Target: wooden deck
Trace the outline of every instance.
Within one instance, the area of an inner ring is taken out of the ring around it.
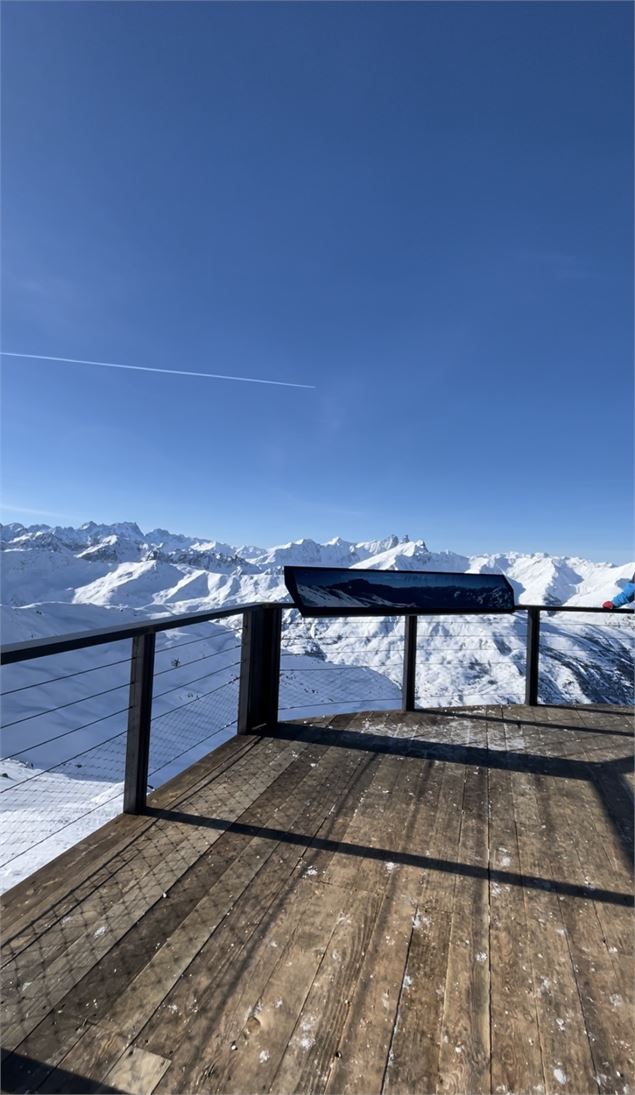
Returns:
[[[154,795],[148,816],[118,818],[8,893],[4,909],[3,1091],[64,1092],[385,1092],[616,1092],[633,1093],[632,720],[624,709],[492,707],[406,715],[387,713],[281,725],[279,737],[242,737],[230,741]]]

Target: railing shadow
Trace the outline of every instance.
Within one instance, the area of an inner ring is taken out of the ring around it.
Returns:
[[[505,885],[523,886],[583,899],[591,899],[615,905],[630,906],[635,905],[635,898],[630,894],[530,875],[454,861],[422,854],[329,839],[267,826],[251,825],[227,819],[210,818],[174,810],[155,809],[148,806],[147,813],[159,819],[253,837],[258,837],[285,843],[406,866],[437,871],[490,881]]]
[[[331,747],[359,750],[375,753],[509,771],[515,771],[535,775],[592,782],[595,787],[606,815],[615,831],[628,866],[632,869],[635,864],[635,830],[633,808],[633,793],[624,775],[635,770],[634,754],[605,761],[584,761],[540,754],[493,749],[483,746],[438,742],[430,739],[397,737],[366,731],[333,730],[309,724],[295,723],[278,723],[275,736],[291,741],[299,741]]]
[[[90,1095],[97,1093],[108,1095],[125,1095],[123,1089],[113,1087],[101,1082],[56,1066],[50,1073],[45,1084],[37,1089],[52,1092],[62,1092],[66,1095]],[[10,1093],[31,1090],[28,1082],[30,1077],[37,1075],[43,1067],[47,1067],[44,1062],[17,1052],[2,1050],[1,1081],[2,1092]]]
[[[616,730],[570,723],[557,723],[551,722],[547,724],[543,721],[523,717],[515,718],[511,714],[495,715],[473,713],[466,709],[460,714],[454,711],[437,708],[417,707],[416,714],[432,717],[445,718],[469,717],[470,720],[489,723],[501,723],[514,726],[528,726],[544,729],[547,725],[549,730],[559,730],[610,737],[617,736],[628,738],[632,740],[635,736],[635,730]],[[624,718],[624,712],[606,711],[602,715]],[[562,710],[577,710],[563,705],[548,704],[550,708],[558,707]],[[584,705],[592,710],[597,709],[592,705]]]

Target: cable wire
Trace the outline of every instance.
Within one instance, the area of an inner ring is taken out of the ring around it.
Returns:
[[[124,708],[98,718],[86,724],[75,727],[37,743],[31,745],[14,753],[8,754],[5,759],[13,759],[24,753],[59,740],[64,737],[88,728],[98,723],[117,716],[130,710],[129,704]]]
[[[154,700],[178,690],[182,690],[199,681],[217,675],[240,665],[240,662],[234,662],[217,670],[212,673],[206,673],[199,677],[172,687],[160,693],[156,693],[152,696]]]
[[[166,716],[167,715],[172,714],[206,697],[239,680],[239,677],[235,677],[214,689],[202,694],[187,702],[153,717],[152,721],[153,723]]]
[[[74,701],[51,708],[39,711],[34,714],[3,724],[3,729],[6,730],[13,726],[65,709],[83,702],[87,702],[123,688],[129,688],[129,682],[125,682],[121,684],[101,691],[97,693],[82,697]]]
[[[93,672],[97,672],[106,668],[126,663],[130,664],[130,655],[128,657],[112,662],[78,671],[42,681],[35,682],[12,689],[4,690],[2,695],[6,696],[32,688],[39,687],[44,687],[50,684],[70,679],[77,676]]]
[[[161,670],[155,672],[154,677],[158,677],[167,673],[174,672],[187,666],[222,655],[241,648],[241,644],[238,643],[219,651],[185,662],[179,662],[179,666],[170,666],[169,668]],[[167,651],[163,651],[162,653],[167,653]]]

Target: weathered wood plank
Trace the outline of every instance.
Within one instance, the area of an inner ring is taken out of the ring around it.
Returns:
[[[495,881],[490,886],[490,1009],[491,1031],[491,1082],[493,1091],[520,1092],[536,1092],[544,1088],[544,1080],[534,991],[533,952],[531,947],[522,886],[505,884]],[[509,873],[518,876],[521,872],[512,790],[513,773],[491,768],[488,774],[490,813],[489,862],[495,879]],[[501,720],[488,725],[488,743],[492,748],[505,750],[505,731]]]
[[[53,1070],[37,1090],[44,1093],[60,1093],[60,1095],[85,1095],[90,1091],[98,1091],[105,1075],[121,1056],[126,1047],[126,1041],[119,1035],[105,1030],[93,1024],[88,1024],[83,1034],[73,1047],[61,1060],[59,1066]]]
[[[236,904],[278,846],[280,841],[275,837],[231,833],[231,842],[234,846],[234,853],[225,870],[209,891],[205,893],[159,948],[149,962],[119,996],[108,1014],[107,1022],[133,1036],[139,1032],[191,963],[232,907]],[[277,821],[283,826],[291,824],[302,816],[312,795],[323,794],[324,780],[328,777],[331,761],[325,752],[322,764],[316,763],[298,783],[287,783],[285,799],[281,802],[270,801],[274,813],[268,813],[259,821]]]
[[[284,823],[299,833],[299,842],[281,842],[268,864],[229,915],[216,937],[216,932],[197,956],[186,977],[178,983],[140,1036],[139,1043],[158,1046],[166,1028],[166,1009],[168,1014],[169,1042],[176,1063],[165,1084],[181,1089],[186,1074],[198,1064],[200,1056],[198,1044],[207,1045],[217,1034],[217,1016],[243,1007],[243,1023],[253,1003],[254,986],[265,980],[276,961],[287,930],[293,926],[297,899],[294,895],[298,882],[296,867],[304,849],[304,841],[309,841],[325,818],[334,819],[330,811],[357,778],[363,759],[359,754],[341,754],[333,750],[325,759],[331,770],[323,773],[313,798],[305,802],[296,818]],[[209,970],[214,969],[214,978],[210,981]]]
[[[296,1017],[290,1015],[297,1003],[298,1010],[305,997],[329,939],[335,922],[348,896],[335,887],[328,887],[311,879],[301,878],[285,889],[276,905],[275,917],[268,920],[238,967],[227,971],[221,987],[225,1005],[214,1013],[207,1009],[204,989],[198,1012],[191,1018],[187,1028],[187,1038],[175,1051],[171,1068],[158,1087],[159,1092],[241,1091],[242,1064],[253,1060],[252,1045],[260,1029],[259,1016],[265,997],[268,1011],[281,1012],[286,999],[287,1013],[279,1022],[293,1025]],[[257,1056],[260,1065],[260,1053],[272,1048],[260,1046]],[[278,1026],[271,1037],[279,1037]],[[302,974],[296,977],[296,965]]]
[[[48,966],[76,940],[90,931],[91,925],[98,925],[114,903],[137,893],[140,862],[144,874],[160,872],[178,842],[180,859],[184,861],[187,854],[194,861],[200,849],[206,848],[210,842],[210,834],[193,830],[181,824],[176,813],[170,826],[155,823],[155,827],[143,831],[134,843],[133,853],[112,861],[110,875],[69,913],[44,930],[37,931],[37,947],[23,947],[13,961],[5,963],[4,978],[34,981],[40,970]],[[239,758],[230,771],[216,777],[179,805],[179,812],[196,813],[208,806],[225,805],[239,811],[245,796],[244,782],[249,775],[250,767],[246,759]],[[268,770],[272,781],[289,765],[290,757],[278,744],[263,743],[261,759],[263,771]],[[247,802],[254,791],[253,784],[248,785]],[[210,802],[210,794],[216,796],[215,802]],[[212,833],[211,840],[217,839]]]
[[[134,1095],[151,1095],[159,1082],[169,1067],[170,1062],[162,1057],[137,1048],[127,1049],[105,1077],[105,1084]]]
[[[541,889],[531,880],[523,888],[530,947],[533,957],[534,995],[540,1039],[546,1095],[558,1091],[580,1094],[582,1077],[587,1077],[584,1091],[598,1090],[594,1079],[595,1071],[572,963],[560,910],[558,895],[549,888]],[[512,788],[520,865],[523,876],[553,878],[553,866],[540,834],[547,832],[536,797],[536,782],[548,778],[552,784],[557,778],[532,775],[517,771],[512,773]]]
[[[448,870],[429,869],[423,873],[419,891],[411,903],[410,932],[393,1033],[386,1046],[383,1090],[390,1093],[436,1090],[451,925],[455,896],[461,876],[449,866],[452,862],[459,863],[459,842],[466,772],[462,765],[435,762],[433,772],[439,786],[430,803],[433,816],[428,816],[429,830],[421,851],[429,858],[448,861]],[[355,1090],[364,1091],[363,1085]],[[359,1077],[363,1082],[363,1069]]]
[[[349,900],[346,908],[337,918],[327,949],[298,1017],[270,1086],[275,1093],[312,1092],[323,1092],[333,1061],[336,1057],[343,1027],[359,972],[382,900],[381,895],[366,894],[361,902],[355,893],[349,891]]]
[[[208,1072],[204,1085],[206,1091],[237,1093],[269,1089],[282,1056],[297,1028],[297,1048],[309,1050],[314,1041],[314,1030],[319,1016],[308,1013],[303,1025],[298,1026],[299,1018],[317,972],[325,958],[337,922],[346,917],[350,904],[350,893],[337,887],[316,883],[311,889],[309,905],[305,894],[305,911],[292,937],[281,951],[279,959],[267,983],[255,1001],[252,1012],[240,1029],[235,1029],[234,1041],[215,1054],[212,1062],[213,1074]],[[200,1090],[201,1073],[195,1074],[187,1085],[194,1090]],[[304,888],[307,881],[300,880],[297,887]]]
[[[489,1091],[490,1082],[489,977],[489,899],[487,878],[463,875],[460,881],[460,897],[455,900],[451,927],[439,1061],[439,1071],[444,1092],[471,1093]],[[459,862],[488,868],[488,829],[487,770],[483,768],[468,768],[466,774],[459,851]]]
[[[622,953],[617,961],[609,948],[602,924],[611,920],[598,900],[578,898],[560,902],[560,912],[565,932],[595,1069],[595,1079],[600,1091],[609,1093],[632,1084],[635,1078],[633,1063],[633,957]],[[612,833],[602,832],[598,817],[603,811],[591,786],[561,779],[535,784],[538,807],[547,829],[541,829],[538,839],[556,874],[582,886],[600,885],[597,872],[602,870],[601,864],[610,862],[609,851]],[[616,870],[618,884],[631,888],[623,873]],[[616,905],[610,911],[622,914],[630,910]],[[587,744],[579,747],[583,756],[589,750]]]

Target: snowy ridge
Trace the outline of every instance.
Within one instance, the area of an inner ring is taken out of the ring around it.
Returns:
[[[281,570],[286,564],[507,574],[519,603],[597,605],[617,592],[633,573],[633,566],[519,553],[465,556],[448,551],[432,552],[424,541],[394,536],[355,544],[337,537],[323,545],[306,538],[272,548],[231,545],[157,529],[144,533],[134,521],[107,525],[90,522],[79,528],[13,525],[0,526],[3,643],[110,626],[130,620],[201,611],[253,601],[289,601]],[[125,642],[9,666],[2,673],[5,760],[0,768],[0,802],[6,847],[0,859],[0,880],[4,886],[13,884],[121,810],[130,644]],[[403,652],[403,617],[302,620],[293,609],[284,614],[280,704],[282,718],[399,705]],[[235,733],[239,667],[240,617],[161,634],[157,638],[150,785],[157,786]],[[524,695],[526,620],[521,612],[511,617],[440,617],[419,619],[418,700],[426,705],[513,702]],[[633,702],[632,619],[618,614],[543,617],[541,647],[541,699],[553,702]]]

